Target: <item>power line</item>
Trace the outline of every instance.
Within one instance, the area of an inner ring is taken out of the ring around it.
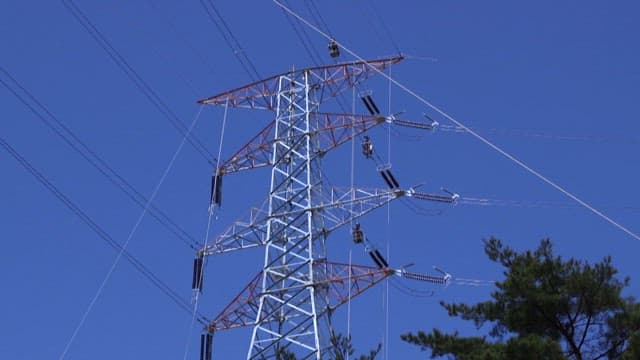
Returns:
[[[27,89],[18,82],[7,70],[0,66],[0,73],[13,83],[13,86],[7,81],[0,77],[0,82],[25,106],[41,121],[55,133],[61,139],[96,169],[108,180],[123,192],[135,203],[143,208],[148,201],[146,197],[132,185],[102,158],[85,143],[68,127],[60,120],[40,101]],[[152,204],[149,209],[150,215],[169,231],[185,244],[193,250],[200,249],[200,244],[196,240],[166,214],[155,205]],[[26,98],[17,91],[19,89],[26,95]]]
[[[390,282],[391,286],[403,294],[410,297],[421,298],[432,297],[435,295],[435,291],[431,290],[424,290],[410,287],[402,283],[397,279],[391,277]]]
[[[229,47],[236,57],[245,71],[254,82],[261,78],[255,66],[246,53],[237,38],[233,33],[228,25],[215,5],[211,0],[207,2],[200,0],[200,3],[205,10],[208,17],[216,27]]]
[[[209,3],[214,11],[218,17],[223,26],[234,42],[236,46],[236,50],[243,55],[245,59],[248,63],[252,70],[254,74],[257,78],[261,78],[261,77],[252,61],[251,61],[243,48],[237,38],[231,30],[229,26],[215,5],[213,0],[209,0]]]
[[[630,144],[640,144],[640,137],[636,136],[610,134],[594,135],[586,134],[554,133],[546,131],[526,129],[490,128],[468,127],[477,132],[501,136],[516,137],[521,137],[537,139],[563,141],[581,141],[599,143],[613,143],[617,145]],[[467,131],[459,126],[438,124],[431,129],[431,132],[441,132],[457,134],[465,134]],[[407,134],[397,130],[393,130],[393,135],[402,139],[410,141],[418,141],[425,137],[425,134]]]
[[[490,141],[451,116],[398,81],[373,66],[369,65],[370,68],[384,77],[404,91],[452,122],[465,130],[483,143],[507,158],[520,167],[570,198],[611,224],[637,240],[640,240],[640,236],[636,234],[624,226],[609,217],[567,190],[554,182]],[[277,0],[272,1],[297,18],[312,29],[326,38],[331,40],[330,36],[319,29],[281,3]],[[336,41],[337,45],[359,60],[368,64],[363,58],[342,44]]]
[[[117,252],[122,252],[124,258],[138,271],[177,305],[188,313],[191,313],[189,302],[185,300],[175,291],[164,282],[139,260],[128,251],[123,248],[112,236],[99,225],[79,207],[62,192],[44,175],[39,171],[25,158],[7,142],[4,138],[0,137],[0,145],[26,170],[73,213],[104,241]],[[208,319],[199,313],[198,321],[205,325]]]
[[[539,200],[514,200],[496,199],[467,197],[462,197],[457,200],[457,204],[464,205],[495,206],[500,207],[538,208],[551,208],[572,209],[582,207],[574,202],[545,201]],[[604,206],[603,209],[614,212],[640,212],[640,208],[632,206]]]
[[[147,0],[147,2],[152,9],[168,24],[168,26],[177,38],[185,44],[190,50],[200,61],[207,69],[210,74],[214,77],[216,76],[215,66],[210,62],[208,58],[201,53],[188,39],[185,35],[178,30],[178,28],[166,13],[151,0]]]
[[[402,53],[398,44],[395,40],[389,28],[378,10],[374,0],[370,0],[372,1],[368,1],[368,3],[371,7],[372,11],[385,32],[388,38],[397,52]]]
[[[283,14],[293,29],[306,51],[314,65],[319,66],[323,63],[322,59],[317,50],[303,26],[293,21],[291,16],[287,12],[283,10]],[[334,91],[334,86],[327,84],[328,88],[332,91],[338,93],[336,101],[343,113],[349,113],[345,104],[346,101],[343,93],[338,91]],[[322,21],[322,22],[330,34],[327,24]],[[298,22],[300,20],[294,19]]]
[[[316,49],[313,45],[304,28],[299,25],[295,22],[291,16],[289,16],[283,9],[283,14],[294,31],[296,35],[302,44],[305,50],[311,59],[312,62],[318,67],[322,61],[320,56]],[[300,28],[297,27],[300,26]]]
[[[305,4],[311,16],[316,18],[316,23],[323,26],[318,26],[323,28],[329,35],[333,36],[328,26],[319,10],[315,4],[313,0],[305,0]],[[314,15],[315,12],[315,17]]]
[[[184,137],[187,132],[187,128],[183,121],[177,116],[140,75],[113,46],[82,11],[78,7],[72,0],[61,0],[66,9],[72,14],[85,30],[108,55],[160,113],[162,113],[175,129]],[[213,165],[213,156],[206,147],[195,135],[191,135],[186,139],[198,153],[211,165]]]
[[[606,134],[602,135],[588,135],[566,134],[554,134],[549,132],[524,129],[505,129],[493,128],[485,129],[473,127],[468,127],[472,130],[499,135],[521,137],[539,138],[543,139],[558,140],[583,141],[622,144],[620,143],[635,144],[640,143],[640,137],[634,136],[610,135]],[[459,133],[463,133],[467,131],[460,126],[442,125],[436,129],[448,132]]]
[[[127,238],[104,278],[77,326],[59,358],[63,359],[66,353],[69,349],[75,338],[94,306],[98,299],[101,295],[103,290],[120,261],[128,245],[129,244],[146,214],[150,204],[154,200],[166,178],[173,166],[186,141],[189,134],[192,130],[199,119],[200,111],[191,124],[165,169],[153,191],[149,199],[134,225],[130,231]]]

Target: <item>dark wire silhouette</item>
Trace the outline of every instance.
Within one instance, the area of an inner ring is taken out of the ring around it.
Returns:
[[[63,5],[72,14],[85,30],[108,55],[152,104],[171,124],[184,138],[187,134],[187,126],[169,107],[159,96],[153,89],[127,61],[114,47],[72,0],[62,0]],[[192,147],[212,166],[214,157],[207,148],[194,134],[187,136],[187,140]]]
[[[108,180],[122,191],[134,202],[143,209],[148,202],[148,198],[134,187],[102,158],[85,143],[68,127],[60,120],[40,101],[27,89],[23,86],[5,69],[0,66],[0,75],[4,75],[11,83],[0,76],[0,81],[14,96],[59,137],[90,164],[95,168]],[[195,251],[201,247],[198,241],[186,231],[155,205],[150,204],[149,211],[153,218],[185,244]],[[18,89],[22,91],[26,96],[19,94]]]
[[[52,183],[2,137],[0,137],[0,145],[25,169],[71,211],[82,220],[85,224],[118,253],[122,252],[124,258],[137,270],[155,286],[167,296],[182,309],[190,315],[192,312],[189,302],[183,298],[156,275],[140,261],[129,252],[122,249],[122,246],[116,241],[99,225],[79,207],[73,202]],[[198,314],[197,321],[205,326],[209,320],[202,314]]]

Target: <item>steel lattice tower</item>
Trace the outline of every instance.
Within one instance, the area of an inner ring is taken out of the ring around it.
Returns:
[[[271,167],[271,183],[267,201],[259,208],[253,208],[247,217],[236,222],[198,253],[194,265],[194,289],[200,290],[202,285],[202,266],[204,257],[258,246],[265,248],[263,269],[215,319],[209,322],[201,344],[201,359],[210,359],[210,343],[213,332],[244,326],[253,326],[247,359],[282,359],[292,352],[299,359],[322,359],[329,348],[332,331],[330,317],[333,310],[395,272],[385,263],[375,267],[334,263],[327,260],[326,239],[336,229],[402,196],[417,194],[411,190],[402,190],[396,182],[388,189],[330,188],[323,185],[321,159],[330,150],[382,123],[396,121],[393,117],[373,113],[369,115],[322,113],[318,111],[322,103],[359,84],[370,76],[403,59],[398,57],[366,62],[354,62],[290,71],[198,101],[205,104],[275,111],[275,119],[215,171],[212,201],[219,206],[221,180],[224,175],[265,166]],[[435,198],[439,195],[422,194]]]
[[[262,277],[262,292],[259,297],[258,315],[254,326],[248,358],[272,358],[281,351],[281,340],[294,345],[302,352],[302,359],[314,356],[319,359],[321,352],[321,323],[326,322],[325,315],[320,315],[317,309],[328,307],[328,292],[315,284],[326,279],[326,270],[313,264],[326,258],[325,236],[313,236],[323,229],[323,219],[318,215],[322,190],[317,122],[309,114],[316,112],[318,105],[315,94],[318,88],[310,85],[309,72],[301,71],[279,76],[278,84],[275,130],[275,140],[273,147],[271,179],[265,260]]]

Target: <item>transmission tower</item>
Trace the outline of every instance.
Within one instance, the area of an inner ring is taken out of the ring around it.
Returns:
[[[398,198],[416,193],[412,189],[402,190],[394,178],[388,189],[330,188],[323,181],[321,160],[327,152],[378,125],[396,120],[370,109],[371,115],[324,113],[319,110],[322,103],[363,82],[373,75],[400,61],[402,56],[365,62],[352,62],[290,71],[201,100],[203,104],[275,111],[275,119],[216,169],[212,183],[212,204],[220,206],[222,177],[228,174],[267,166],[271,168],[270,189],[267,200],[262,207],[252,209],[247,217],[234,223],[198,253],[194,263],[193,288],[198,291],[202,288],[202,267],[204,257],[259,246],[264,247],[264,267],[244,289],[206,328],[201,340],[201,359],[210,360],[212,333],[245,325],[253,328],[247,359],[282,359],[287,354],[295,354],[298,359],[321,359],[331,346],[331,314],[339,306],[396,272],[384,260],[374,267],[329,262],[327,258],[326,239],[333,231]]]

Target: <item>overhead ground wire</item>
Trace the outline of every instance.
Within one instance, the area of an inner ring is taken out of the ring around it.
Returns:
[[[315,18],[317,23],[330,35],[333,36],[331,32],[329,27],[325,21],[321,13],[315,4],[316,3],[312,0],[305,0],[305,4],[311,16]]]
[[[9,80],[5,81],[0,75],[0,82],[26,107],[41,121],[68,145],[81,156],[115,186],[125,193],[131,200],[142,208],[148,199],[84,142],[47,107],[27,89],[14,78],[7,70],[0,66],[0,74]],[[197,241],[157,206],[152,204],[149,210],[150,215],[181,241],[195,251],[199,246]],[[18,90],[27,96],[25,98]]]
[[[585,141],[599,143],[632,144],[636,144],[640,143],[640,137],[636,136],[610,134],[592,135],[587,134],[553,133],[546,131],[526,129],[490,128],[472,127],[468,127],[477,132],[486,133],[503,136],[524,137],[542,139],[565,141]],[[467,132],[465,129],[454,125],[443,125],[439,124],[430,128],[430,132],[441,132],[463,134]],[[424,134],[406,134],[394,129],[394,136],[407,139],[415,140],[419,140],[426,136]],[[397,122],[393,123],[399,127],[413,127]]]
[[[26,170],[39,182],[95,233],[110,246],[115,250],[123,253],[123,257],[148,280],[182,309],[191,314],[189,303],[185,300],[149,269],[138,259],[125,249],[116,241],[99,225],[50,181],[49,179],[36,168],[23,156],[4,139],[0,136],[0,145]],[[206,324],[206,318],[199,313],[198,321]]]
[[[159,96],[156,92],[129,63],[124,57],[108,40],[102,33],[80,9],[73,0],[61,0],[64,6],[73,17],[80,23],[83,28],[107,54],[118,67],[134,84],[138,89],[152,104],[170,123],[183,137],[187,132],[187,128],[183,121],[179,118]],[[195,135],[191,134],[187,139],[191,146],[211,165],[213,165],[213,157],[207,148]]]
[[[369,64],[371,69],[386,78],[405,92],[444,117],[456,125],[464,129],[470,134],[480,141],[528,172],[573,200],[604,220],[635,239],[640,241],[640,236],[619,223],[553,181],[515,157],[492,142],[471,129],[412,90],[403,84],[387,75],[382,71]],[[284,9],[297,18],[306,25],[327,39],[331,39],[329,35],[325,33],[277,0],[272,0],[276,5]],[[353,56],[357,59],[367,64],[366,60],[353,51],[346,47],[341,43],[336,41],[337,45]]]
[[[61,360],[63,359],[76,337],[101,294],[103,290],[120,261],[125,251],[145,216],[150,205],[157,195],[161,187],[173,166],[189,135],[199,119],[202,110],[201,106],[199,111],[188,129],[170,160],[153,191],[148,201],[130,232],[120,251],[116,257],[96,292],[69,340],[64,349],[60,357]]]
[[[179,31],[177,26],[175,24],[166,13],[151,0],[147,0],[147,2],[152,9],[167,23],[169,27],[176,37],[186,45],[195,56],[202,64],[213,77],[217,77],[215,66],[211,63],[207,57],[203,55],[183,33]]]
[[[374,0],[372,0],[368,2],[374,14],[377,19],[379,24],[381,24],[382,27],[386,35],[390,41],[397,52],[399,55],[401,52],[400,48],[397,42],[394,38],[389,28],[386,24],[377,7]]]
[[[219,11],[212,0],[207,1],[203,0],[200,0],[200,3],[205,10],[208,17],[222,36],[225,42],[231,50],[245,71],[253,81],[257,81],[260,77],[260,76],[254,64],[250,59],[241,45],[237,38],[233,33],[224,18]]]

